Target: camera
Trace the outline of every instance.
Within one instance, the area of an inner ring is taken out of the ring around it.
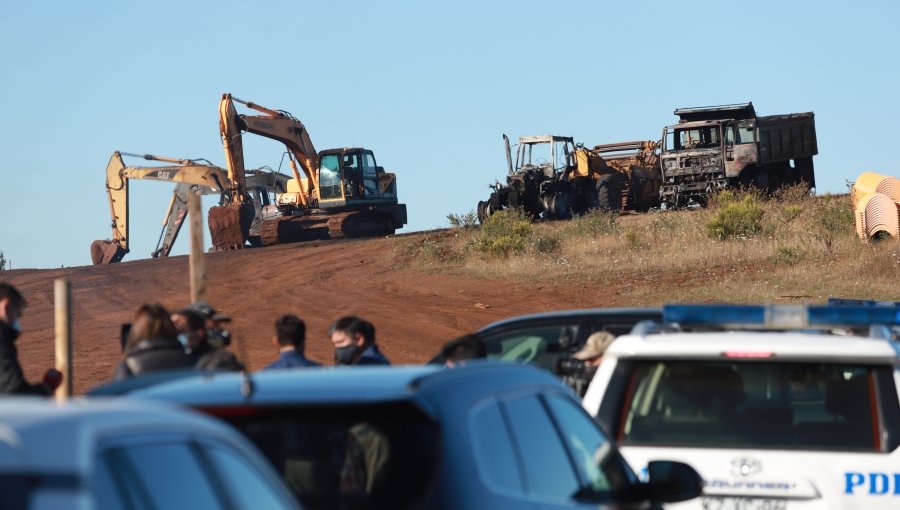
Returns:
[[[566,376],[578,376],[587,373],[588,369],[588,365],[583,361],[572,358],[564,358],[557,361],[556,371],[557,375]]]

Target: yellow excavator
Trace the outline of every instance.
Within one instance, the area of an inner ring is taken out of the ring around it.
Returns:
[[[115,151],[111,157],[106,170],[106,187],[109,201],[113,240],[95,240],[90,247],[93,264],[107,264],[119,262],[129,251],[129,181],[134,180],[156,180],[176,183],[172,198],[168,206],[157,247],[151,255],[155,258],[168,256],[186,216],[188,193],[192,192],[204,195],[220,194],[220,203],[232,203],[232,198],[227,171],[202,159],[179,159],[150,155],[133,154]],[[283,193],[287,188],[289,176],[276,172],[256,169],[246,171],[245,184],[246,191],[255,206],[248,237],[251,244],[259,245],[259,226],[267,214],[278,214],[269,199],[270,194]],[[172,163],[167,166],[127,166],[122,156],[141,158],[145,160]]]
[[[264,219],[260,222],[259,238],[262,245],[268,245],[307,240],[390,235],[407,223],[406,205],[398,203],[396,176],[377,165],[372,151],[362,148],[331,149],[317,153],[303,123],[285,111],[267,108],[249,101],[244,101],[225,93],[220,102],[220,129],[227,161],[229,189],[232,200],[229,204],[210,208],[208,220],[213,246],[221,250],[243,247],[250,237],[249,229],[253,222],[253,200],[247,193],[247,176],[244,167],[242,136],[244,131],[275,140],[285,145],[294,178],[288,181],[286,191],[276,196],[276,205],[279,217]],[[246,115],[237,113],[236,102],[262,115]]]

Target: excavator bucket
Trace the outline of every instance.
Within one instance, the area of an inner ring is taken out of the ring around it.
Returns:
[[[95,240],[91,245],[91,253],[92,263],[96,265],[116,263],[121,261],[127,251],[114,241],[108,240]]]
[[[208,222],[213,246],[218,251],[243,248],[245,242],[249,237],[249,231],[252,224],[255,212],[253,206],[249,203],[245,202],[240,204],[232,204],[225,206],[218,206],[210,208],[208,216]]]

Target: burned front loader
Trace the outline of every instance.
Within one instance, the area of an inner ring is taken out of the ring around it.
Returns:
[[[508,171],[505,184],[498,182],[491,186],[492,192],[489,200],[479,202],[476,212],[481,223],[495,211],[518,208],[534,219],[565,219],[594,210],[612,211],[627,210],[645,210],[657,206],[656,195],[660,182],[657,152],[658,142],[630,142],[602,145],[589,149],[574,144],[572,137],[549,135],[520,137],[514,161],[508,137],[503,135],[507,157]],[[545,158],[534,156],[542,148]]]

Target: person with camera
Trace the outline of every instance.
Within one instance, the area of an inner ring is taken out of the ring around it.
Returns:
[[[597,331],[590,335],[581,349],[573,354],[570,358],[561,359],[557,366],[557,374],[561,376],[564,382],[574,389],[579,395],[583,397],[592,378],[602,360],[605,351],[616,337],[607,331]]]
[[[0,282],[0,394],[28,394],[49,395],[62,383],[62,373],[52,368],[45,373],[42,383],[31,384],[26,381],[19,361],[15,342],[20,333],[19,321],[27,304],[24,298],[15,287],[9,284]]]

